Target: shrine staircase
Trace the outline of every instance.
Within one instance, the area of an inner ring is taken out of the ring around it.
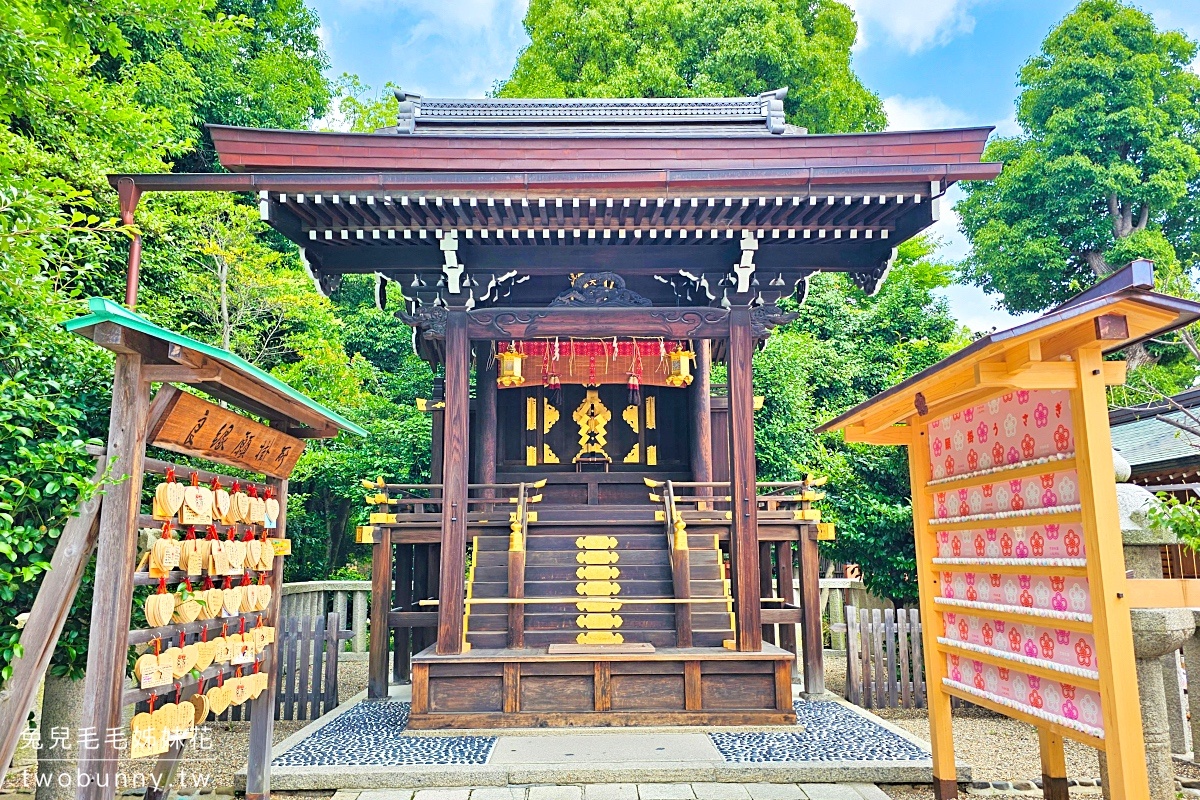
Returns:
[[[473,649],[542,648],[556,644],[600,645],[645,643],[657,647],[719,647],[733,636],[730,596],[714,528],[676,533],[658,497],[659,503],[636,505],[573,505],[541,506],[528,514],[520,532],[481,526],[472,530],[473,558],[468,577],[468,597],[476,600],[522,596],[529,601],[519,605],[468,603],[465,637]],[[522,557],[513,558],[513,546],[525,548]],[[520,512],[513,512],[514,526]],[[682,597],[690,603],[674,603]]]

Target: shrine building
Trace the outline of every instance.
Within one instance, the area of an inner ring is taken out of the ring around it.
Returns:
[[[774,328],[794,318],[787,301],[803,302],[808,278],[817,271],[842,272],[867,294],[878,290],[900,245],[938,220],[940,199],[956,181],[994,179],[1001,165],[979,162],[991,128],[815,135],[785,122],[783,88],[754,97],[704,99],[443,100],[401,94],[397,125],[368,134],[209,127],[221,163],[232,174],[112,176],[130,218],[142,191],[256,191],[263,220],[296,244],[318,290],[334,296],[345,274],[374,275],[378,304],[412,326],[416,351],[441,377],[424,405],[434,423],[431,484],[395,484],[386,476],[362,476],[372,515],[358,537],[374,546],[369,696],[385,699],[392,681],[413,681],[411,728],[672,724],[791,724],[794,673],[802,674],[805,695],[824,693],[816,541],[836,534],[820,518],[820,480],[761,484],[756,478],[752,357]],[[136,301],[136,264],[131,258],[131,298]],[[725,384],[711,379],[716,365],[724,365]]]

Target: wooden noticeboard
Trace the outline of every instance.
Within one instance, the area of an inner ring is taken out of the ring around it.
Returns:
[[[148,433],[148,443],[175,452],[240,467],[277,478],[286,478],[291,474],[305,447],[305,442],[169,385],[164,385],[154,399],[150,419],[158,419]]]

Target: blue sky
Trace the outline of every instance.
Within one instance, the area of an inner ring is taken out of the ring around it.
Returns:
[[[995,125],[1002,134],[1014,133],[1015,76],[1021,64],[1037,51],[1044,36],[1076,3],[1069,0],[847,0],[859,18],[860,30],[853,63],[864,83],[883,98],[893,130],[966,125]],[[331,59],[331,76],[351,72],[377,88],[389,80],[422,95],[448,97],[479,97],[510,72],[517,53],[527,40],[521,23],[528,0],[308,0],[320,13],[322,37]],[[945,291],[957,319],[976,331],[1008,326],[1014,318],[994,308],[995,301],[973,287],[955,286]],[[1141,7],[1153,14],[1160,28],[1184,29],[1192,39],[1200,38],[1200,0],[1143,0]],[[957,231],[957,217],[944,205],[943,217],[934,230],[944,241],[943,255],[956,260],[967,252],[966,242]]]

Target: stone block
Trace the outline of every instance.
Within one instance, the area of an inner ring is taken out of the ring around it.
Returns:
[[[810,796],[804,789],[795,784],[782,784],[752,783],[745,786],[753,800],[809,800]],[[848,800],[860,800],[855,794]],[[822,786],[825,784],[813,784],[813,786]]]
[[[690,784],[686,783],[643,783],[637,785],[639,800],[692,800],[696,797]]]
[[[453,788],[435,788],[421,789],[417,791],[413,800],[469,800],[470,790],[468,787],[457,787]]]
[[[531,786],[528,791],[528,800],[582,800],[583,796],[582,786],[576,785],[565,785],[551,786],[542,785],[538,786]]]
[[[611,783],[607,784],[591,784],[584,786],[584,800],[638,800],[638,792],[637,785],[632,783]]]
[[[737,783],[693,783],[692,788],[698,800],[751,800],[749,792],[744,785]]]
[[[471,791],[471,800],[525,800],[526,790],[524,787],[494,786],[490,787],[482,787],[476,788]]]

